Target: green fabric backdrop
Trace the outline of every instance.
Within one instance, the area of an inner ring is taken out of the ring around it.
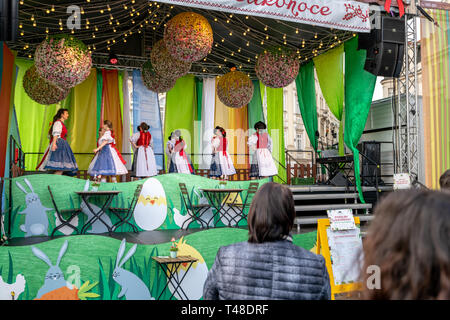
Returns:
[[[314,74],[314,66],[313,62],[309,62],[309,63],[301,67],[298,75],[295,81],[299,106],[305,128],[306,131],[312,146],[315,151],[317,151],[318,144],[317,139],[315,134],[318,128],[317,110],[316,101],[315,83]]]
[[[248,105],[248,124],[249,130],[254,131],[254,126],[256,122],[260,121],[264,122],[264,115],[262,103],[261,92],[259,82],[258,80],[253,80],[254,90],[252,99]]]
[[[285,157],[284,134],[283,107],[283,88],[277,88],[277,89],[266,87],[267,99],[267,126],[268,132],[272,139],[273,143],[273,149],[272,154],[278,169],[278,176],[274,177],[274,182],[282,183],[286,183],[287,180],[285,166]]]
[[[170,133],[175,130],[180,129],[183,137],[187,144],[186,152],[191,155],[192,151],[192,141],[194,141],[191,136],[194,126],[193,124],[194,120],[194,106],[197,107],[195,96],[195,76],[190,74],[182,77],[177,80],[175,86],[167,93],[166,98],[165,123],[164,128],[164,136],[165,138],[169,137]],[[166,156],[166,162],[167,160],[167,154]]]
[[[340,121],[339,134],[339,153],[344,156],[343,123],[344,97],[344,76],[343,72],[344,50],[344,44],[319,56],[313,59],[322,93],[329,108],[335,117]]]
[[[360,177],[359,152],[356,147],[364,130],[371,104],[376,81],[376,76],[364,70],[364,66],[366,58],[366,50],[357,50],[358,38],[355,37],[345,43],[345,133],[344,137],[346,146],[352,150],[354,156],[355,178],[361,202],[365,203],[362,192]]]
[[[203,86],[203,79],[201,78],[195,77],[196,99],[196,106],[194,118],[195,122],[194,123],[194,132],[193,130],[195,145],[194,143],[193,153],[198,154],[202,153],[202,108]],[[198,163],[200,163],[201,155],[196,156],[191,156],[195,168],[198,168]]]
[[[15,86],[15,90],[14,101],[21,139],[22,147],[25,152],[44,152],[49,143],[47,135],[51,121],[56,112],[65,101],[58,104],[54,104],[46,106],[39,104],[31,99],[24,90],[23,85],[23,77],[28,68],[33,65],[33,61],[17,58],[16,63],[19,69]],[[25,160],[26,170],[35,170],[38,163],[43,155],[28,155]],[[65,99],[70,99],[70,95]]]

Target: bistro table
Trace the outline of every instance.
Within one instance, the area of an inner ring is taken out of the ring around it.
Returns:
[[[79,195],[89,211],[94,215],[84,224],[81,230],[81,234],[84,234],[89,226],[93,224],[95,221],[100,220],[107,228],[110,235],[113,228],[102,219],[101,217],[110,206],[114,196],[118,195],[122,191],[112,190],[108,191],[84,191],[74,192]],[[104,197],[105,199],[104,203],[100,210],[97,212],[94,210],[88,201],[90,197]]]
[[[246,189],[214,188],[212,189],[201,189],[206,195],[211,205],[216,211],[208,222],[208,226],[217,214],[221,217],[225,217],[228,221],[229,227],[233,221],[237,225],[238,221],[240,221],[244,214],[242,208],[236,205],[239,195]],[[229,212],[231,211],[235,212],[235,217]],[[214,226],[215,228],[220,218],[215,222]],[[229,208],[225,208],[226,205]]]
[[[173,286],[174,289],[171,296],[170,295],[169,301],[177,292],[180,300],[190,300],[182,288],[181,284],[193,264],[199,260],[190,256],[177,256],[176,258],[153,256],[152,259],[156,261],[161,268],[164,274],[166,274],[168,280],[165,286],[162,290],[157,300],[159,300],[167,287],[168,287],[169,283]],[[180,279],[178,275],[178,270],[183,264],[188,266],[184,274]],[[181,295],[183,293],[184,297]]]

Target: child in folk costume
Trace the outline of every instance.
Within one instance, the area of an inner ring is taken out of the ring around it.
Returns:
[[[116,149],[115,139],[112,122],[108,120],[105,120],[103,126],[103,133],[100,137],[97,144],[98,146],[94,151],[95,155],[88,169],[88,174],[91,176],[97,176],[102,182],[106,182],[106,176],[112,176],[112,181],[116,183],[117,182],[116,175],[123,175],[129,173],[125,166],[126,162],[123,158],[120,152]]]
[[[174,153],[174,149],[176,141],[174,135],[172,131],[171,133],[166,144],[166,148],[165,151],[167,155],[168,163],[168,168],[169,168],[168,172],[171,173],[176,173],[177,171],[175,163],[173,160]]]
[[[180,130],[175,130],[173,134],[175,141],[175,145],[173,149],[173,155],[172,160],[175,164],[176,172],[181,173],[191,174],[195,174],[194,168],[190,160],[190,159],[185,150],[186,148],[186,143],[182,138]]]
[[[268,177],[277,175],[278,171],[271,154],[272,150],[272,139],[265,130],[266,126],[263,122],[259,121],[254,126],[256,132],[249,137],[248,144],[252,152],[253,152],[251,168],[250,169],[250,178]]]
[[[133,141],[137,141],[138,140],[141,129],[141,127],[139,126],[137,126],[137,132],[132,135],[129,141],[131,142],[133,150],[133,156],[132,165],[130,173],[130,176],[135,177],[136,177],[136,165],[138,150],[138,148],[135,148]]]
[[[140,125],[140,132],[135,137],[133,134],[132,142],[133,146],[137,149],[136,172],[136,177],[148,177],[155,176],[158,174],[155,157],[153,150],[153,140],[151,134],[148,130],[149,130],[149,126],[144,121]]]
[[[69,114],[67,109],[61,108],[54,117],[49,132],[50,143],[45,152],[43,158],[37,167],[37,170],[44,171],[54,171],[55,174],[60,174],[67,173],[73,176],[78,169],[78,167],[74,155],[66,139],[68,131],[63,121],[68,120]]]
[[[210,170],[210,177],[215,178],[220,178],[226,180],[228,179],[228,176],[236,174],[236,172],[232,160],[227,151],[227,145],[226,132],[221,126],[217,126],[214,131],[214,135],[211,142],[212,146],[212,156]]]

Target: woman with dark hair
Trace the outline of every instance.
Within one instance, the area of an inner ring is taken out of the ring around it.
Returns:
[[[148,124],[143,122],[139,125],[140,129],[138,134],[133,136],[132,145],[137,149],[136,172],[136,177],[142,178],[156,176],[158,173],[155,156],[153,149],[153,139],[151,134],[149,130],[150,128]]]
[[[413,189],[409,190],[392,192],[377,205],[374,212],[375,219],[371,223],[364,241],[364,263],[361,273],[363,287],[362,298],[371,300],[380,299],[387,300],[450,299],[450,196],[444,192]],[[379,275],[369,271],[371,266],[379,267]],[[379,287],[373,287],[376,283],[374,276],[379,279]]]
[[[253,126],[256,132],[249,137],[248,143],[250,150],[253,154],[251,162],[250,171],[249,175],[251,179],[262,177],[270,177],[274,176],[278,174],[278,170],[273,159],[272,154],[272,139],[266,131],[266,124],[260,121],[259,121]]]
[[[209,176],[214,179],[220,178],[224,180],[228,180],[228,176],[236,174],[236,171],[232,160],[227,151],[227,142],[226,133],[225,129],[217,125],[214,131],[214,135],[211,141],[212,151],[212,155]]]
[[[234,244],[219,249],[214,263],[204,284],[203,295],[204,300],[234,300],[279,299],[306,300],[330,299],[330,284],[324,258],[293,244],[290,232],[294,224],[295,212],[293,196],[288,187],[270,182],[263,185],[254,196],[248,215],[249,237],[248,241]]]
[[[70,175],[74,175],[78,168],[74,155],[66,139],[68,131],[64,123],[69,117],[68,109],[60,108],[54,117],[52,123],[48,132],[50,143],[44,154],[44,156],[38,165],[36,170],[45,171],[54,171],[54,174],[62,175],[64,172]]]

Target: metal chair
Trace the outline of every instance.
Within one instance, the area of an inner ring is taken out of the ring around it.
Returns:
[[[57,215],[61,223],[60,225],[55,227],[52,232],[51,234],[51,238],[53,238],[56,231],[60,229],[65,226],[67,226],[73,229],[78,234],[80,234],[80,232],[77,227],[76,227],[70,223],[78,214],[82,212],[81,208],[73,209],[59,210],[57,206],[50,186],[48,186],[48,190],[50,194],[51,199]],[[70,214],[70,216],[67,220],[63,218],[63,214]]]
[[[108,209],[112,212],[119,218],[119,221],[115,223],[112,227],[115,231],[118,227],[125,223],[131,226],[133,230],[133,232],[137,233],[138,229],[132,224],[129,221],[135,209],[137,203],[139,199],[143,185],[144,184],[140,184],[136,187],[133,198],[128,208],[115,208],[113,207]],[[125,213],[124,217],[123,215],[122,217],[121,213]]]
[[[207,204],[203,204],[193,205],[189,196],[185,183],[179,183],[179,185],[183,200],[185,206],[187,210],[187,214],[189,214],[192,218],[192,219],[188,219],[184,221],[181,227],[182,230],[183,228],[185,223],[189,220],[191,221],[187,225],[186,229],[188,229],[190,224],[195,221],[199,222],[202,226],[206,224],[206,228],[209,228],[209,224],[200,217],[211,207],[211,206]]]
[[[239,207],[241,211],[241,218],[237,221],[236,226],[238,226],[239,222],[244,219],[246,220],[247,218],[247,214],[245,213],[245,209],[250,207],[254,195],[257,191],[259,186],[259,182],[251,182],[249,185],[245,199],[243,203],[241,204],[236,204],[233,206]]]

